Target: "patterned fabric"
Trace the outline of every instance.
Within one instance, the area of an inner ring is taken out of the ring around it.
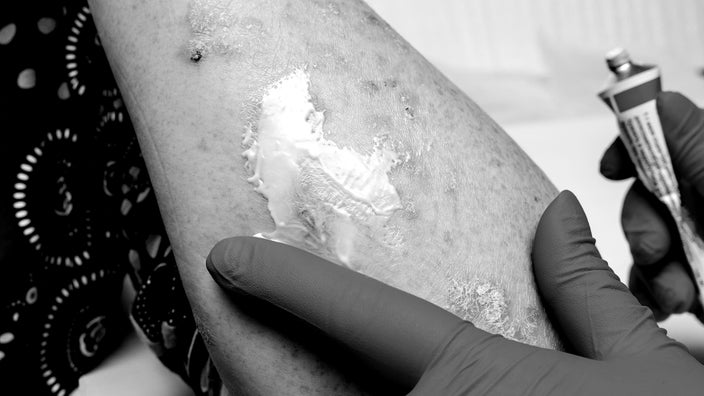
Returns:
[[[199,394],[218,394],[220,384],[195,325],[183,291],[146,169],[129,119],[104,54],[85,0],[41,2],[23,0],[5,2],[0,7],[0,270],[0,395],[67,395],[77,387],[79,376],[95,367],[120,344],[130,323],[119,301],[126,273],[138,292],[131,313],[132,323],[165,365],[182,377]]]

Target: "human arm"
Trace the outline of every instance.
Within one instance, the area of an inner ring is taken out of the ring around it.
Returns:
[[[629,286],[636,297],[645,305],[651,308],[658,320],[663,320],[673,313],[691,312],[704,319],[702,308],[697,298],[699,292],[695,285],[683,251],[676,226],[666,207],[655,198],[640,182],[636,180],[627,194],[624,202],[621,221],[634,261],[630,276]],[[665,138],[670,152],[685,207],[689,209],[699,228],[704,222],[701,210],[704,200],[704,112],[680,93],[664,92],[657,97],[657,104]],[[608,178],[618,180],[635,177],[635,170],[621,141],[617,139],[604,154],[601,163],[601,173]]]
[[[264,300],[305,320],[361,357],[364,363],[383,371],[389,380],[399,382],[408,394],[474,395],[507,394],[563,395],[628,394],[657,395],[671,393],[694,395],[702,393],[704,369],[682,345],[669,338],[657,325],[650,311],[639,303],[600,257],[581,206],[570,192],[562,192],[546,210],[538,226],[532,256],[536,281],[546,307],[572,354],[533,347],[490,334],[431,304],[374,280],[333,265],[318,257],[286,246],[254,238],[233,238],[224,240],[214,247],[208,258],[208,269],[221,287],[240,296],[245,295]]]
[[[253,175],[244,168],[242,135],[248,125],[259,120],[259,104],[271,84],[303,68],[310,78],[310,93],[317,110],[324,111],[326,139],[365,155],[373,151],[375,137],[388,142],[407,160],[387,173],[403,204],[388,218],[387,229],[398,231],[400,245],[389,249],[370,234],[360,233],[349,266],[453,311],[488,330],[548,348],[558,344],[536,297],[529,268],[530,243],[539,215],[556,192],[540,171],[486,114],[427,62],[362,2],[196,1],[94,1],[90,2],[96,24],[136,129],[192,310],[215,362],[228,385],[249,393],[278,394],[289,392],[329,393],[332,386],[352,387],[319,363],[316,357],[291,340],[256,321],[246,309],[229,299],[214,283],[203,266],[208,251],[221,237],[273,231],[274,227],[266,201],[246,180]],[[495,298],[477,306],[470,298],[488,289]],[[219,4],[223,7],[189,9],[189,5]]]

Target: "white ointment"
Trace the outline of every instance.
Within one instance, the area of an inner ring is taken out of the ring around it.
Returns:
[[[262,234],[268,238],[305,247],[317,251],[332,253],[343,263],[349,265],[357,236],[364,229],[369,234],[377,234],[395,210],[403,208],[397,190],[389,181],[388,172],[400,162],[395,152],[378,143],[370,155],[363,155],[347,147],[338,147],[336,143],[325,138],[323,132],[324,112],[316,110],[311,101],[308,76],[303,70],[297,70],[270,87],[261,100],[261,114],[256,127],[244,133],[243,144],[248,149],[242,153],[246,160],[246,168],[253,174],[248,180],[268,201],[268,208],[276,227],[273,232]]]

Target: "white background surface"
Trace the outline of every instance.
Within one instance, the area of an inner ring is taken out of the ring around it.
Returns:
[[[621,203],[630,182],[611,182],[598,175],[598,164],[603,151],[617,135],[616,124],[608,110],[595,96],[607,74],[602,55],[614,46],[625,46],[636,60],[661,65],[665,89],[681,91],[700,104],[704,105],[704,79],[700,76],[704,63],[704,2],[696,0],[651,1],[565,0],[369,0],[371,6],[412,44],[502,125],[516,141],[546,173],[559,189],[570,189],[578,196],[588,216],[600,251],[621,279],[627,279],[630,256],[619,222]],[[128,341],[120,352],[97,370],[82,379],[78,395],[189,395],[187,388],[161,365],[146,347],[133,338]],[[675,338],[683,342],[701,358],[704,354],[704,327],[687,314],[669,319],[661,324]]]

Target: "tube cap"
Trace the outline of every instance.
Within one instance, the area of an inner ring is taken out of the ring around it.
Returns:
[[[613,70],[618,68],[623,65],[631,62],[630,56],[626,50],[622,48],[618,47],[608,52],[605,57],[606,58],[606,62],[609,68]]]

